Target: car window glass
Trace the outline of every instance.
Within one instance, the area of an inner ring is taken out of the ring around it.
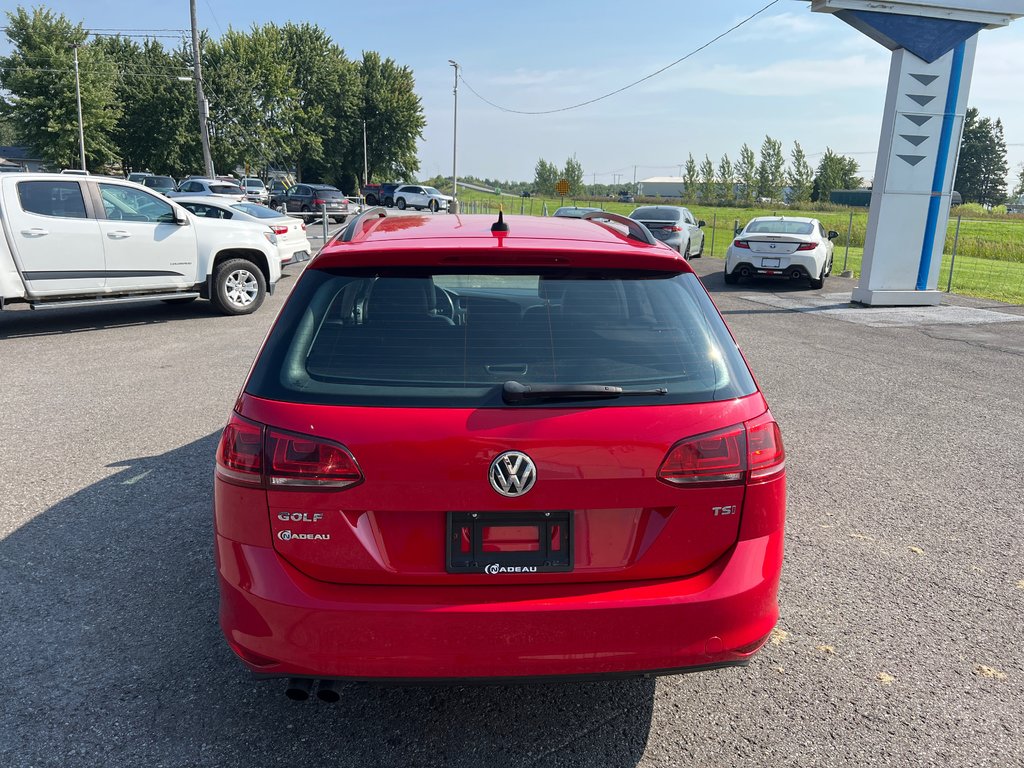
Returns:
[[[141,190],[114,184],[99,183],[106,219],[174,223],[173,207],[164,200]]]
[[[265,206],[251,203],[241,203],[230,206],[234,209],[254,217],[263,219],[282,218],[281,213]]]
[[[87,218],[83,195],[79,183],[72,181],[24,181],[17,184],[21,206],[25,211],[48,216],[72,218]]]
[[[813,224],[809,222],[772,220],[762,220],[760,221],[753,221],[748,224],[745,230],[747,234],[760,234],[765,233],[799,235],[808,235],[814,232]]]
[[[614,385],[633,388],[666,388],[669,394],[656,397],[656,404],[704,402],[746,396],[756,389],[727,329],[694,275],[677,275],[574,271],[516,270],[490,271],[478,268],[475,272],[342,271],[319,270],[303,275],[272,333],[251,377],[248,391],[256,396],[296,402],[386,406],[505,407],[500,393],[504,382]],[[602,399],[597,405],[612,407],[639,403],[639,398]],[[536,407],[553,405],[541,400]]]

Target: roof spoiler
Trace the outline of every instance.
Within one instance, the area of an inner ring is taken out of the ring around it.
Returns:
[[[387,218],[387,212],[385,208],[381,206],[375,206],[366,209],[357,214],[347,225],[341,237],[336,241],[345,242],[351,242],[354,238],[359,227],[364,220],[372,217],[383,218]]]
[[[658,242],[644,225],[638,221],[622,215],[603,211],[595,211],[584,214],[583,220],[605,220],[624,225],[627,229],[630,238],[649,245],[656,245]]]

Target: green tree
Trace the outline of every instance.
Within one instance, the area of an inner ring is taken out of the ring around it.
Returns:
[[[735,175],[740,184],[741,201],[745,204],[750,204],[756,191],[757,179],[757,164],[754,152],[745,142],[741,147],[739,159],[734,168]]]
[[[116,76],[113,66],[99,46],[86,43],[87,35],[81,24],[73,24],[64,16],[43,8],[36,8],[29,12],[20,7],[7,13],[7,36],[13,48],[8,56],[0,57],[0,90],[4,91],[0,112],[11,119],[16,134],[50,164],[57,167],[78,167],[80,162],[73,51],[77,45],[79,54],[80,86],[87,166],[95,170],[103,169],[116,157],[117,151],[112,136],[120,111],[113,86]]]
[[[426,123],[420,98],[415,91],[415,82],[411,69],[399,65],[392,58],[382,59],[377,52],[364,52],[359,67],[362,90],[360,115],[367,125],[369,178],[411,179],[419,169],[417,154],[417,142],[422,136]]]
[[[699,173],[697,164],[691,152],[684,167],[683,182],[684,180],[684,198],[690,201],[695,201],[697,197]]]
[[[553,196],[555,193],[555,186],[560,176],[559,168],[552,164],[542,158],[537,161],[533,186],[536,193],[547,196]]]
[[[576,196],[582,191],[584,174],[582,166],[573,156],[567,159],[564,169],[561,177],[568,181],[570,189],[570,195]]]
[[[121,106],[122,116],[112,133],[122,168],[126,171],[146,170],[179,178],[201,165],[201,161],[193,83],[177,79],[191,76],[190,55],[183,47],[169,53],[157,42],[151,39],[141,44],[123,37],[107,37],[97,43],[116,68],[115,93]]]
[[[707,154],[699,166],[700,182],[700,197],[702,202],[707,204],[712,202],[716,199],[715,166]]]
[[[727,154],[724,154],[719,163],[717,171],[717,183],[719,187],[719,199],[728,202],[734,199],[734,193],[735,177],[733,165]]]
[[[1008,171],[1005,142],[1001,120],[992,121],[989,117],[981,118],[977,109],[972,107],[967,110],[954,186],[966,202],[974,202],[991,205],[996,205],[1005,201],[1007,195],[1006,178]]]
[[[828,202],[832,191],[838,190],[859,188],[863,180],[856,175],[859,167],[855,159],[833,152],[829,147],[826,151],[818,165],[813,185],[811,200],[817,202]]]
[[[791,156],[791,164],[786,174],[787,180],[791,190],[790,198],[788,202],[792,205],[799,205],[807,202],[810,198],[813,185],[814,173],[799,142],[795,141]]]
[[[1020,171],[1017,185],[1013,193],[1015,197],[1024,197],[1024,164],[1021,164]]]
[[[785,178],[784,168],[785,162],[781,142],[767,135],[762,144],[757,171],[757,194],[759,199],[775,201],[781,199]]]

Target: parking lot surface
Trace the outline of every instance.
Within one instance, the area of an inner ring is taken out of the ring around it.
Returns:
[[[282,682],[253,683],[224,644],[217,625],[211,538],[211,491],[215,445],[249,365],[295,278],[287,276],[257,314],[236,318],[218,316],[206,302],[0,314],[0,648],[6,669],[0,681],[0,766],[648,766],[1024,765],[1024,557],[1020,539],[1024,357],[1020,311],[984,304],[1007,322],[866,324],[791,304],[841,307],[852,282],[832,279],[820,293],[768,282],[724,286],[720,260],[695,262],[758,375],[787,441],[790,498],[779,629],[748,668],[635,681],[483,687],[346,687],[339,705],[286,700]]]

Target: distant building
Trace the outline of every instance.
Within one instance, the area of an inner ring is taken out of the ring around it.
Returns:
[[[45,169],[45,161],[36,157],[34,152],[30,148],[14,146],[0,146],[0,171],[25,171],[38,172]]]
[[[833,204],[854,207],[869,207],[871,199],[872,190],[863,188],[852,190],[835,190],[829,193],[829,202]],[[951,206],[957,206],[962,204],[962,198],[959,192],[953,191],[951,194]]]
[[[681,198],[684,196],[685,186],[685,180],[681,177],[677,177],[657,176],[639,181],[639,194],[648,197]]]

